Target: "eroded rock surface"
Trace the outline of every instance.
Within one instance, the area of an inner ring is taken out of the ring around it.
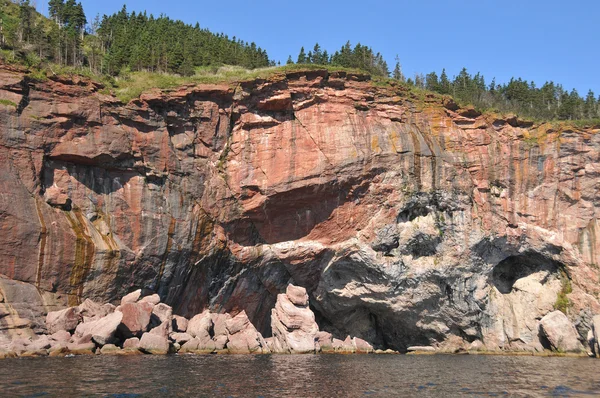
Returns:
[[[304,288],[295,286],[290,284],[286,289],[286,293],[278,295],[277,301],[275,307],[272,311],[271,319],[271,323],[273,334],[273,343],[274,351],[280,353],[313,353],[319,350],[319,347],[314,343],[318,341],[316,334],[319,332],[319,328],[315,320],[315,316],[308,306],[308,296]]]
[[[0,229],[0,314],[2,341],[45,332],[45,314],[90,300],[118,304],[122,295],[138,289],[156,294],[178,314],[189,318],[202,311],[244,313],[260,333],[270,336],[271,310],[289,282],[305,287],[320,327],[332,333],[343,348],[345,335],[357,336],[379,347],[405,350],[411,346],[430,346],[446,351],[480,342],[489,350],[542,350],[538,321],[552,311],[559,296],[568,298],[568,316],[583,340],[600,310],[598,301],[600,252],[599,223],[600,133],[593,127],[579,129],[548,124],[529,126],[516,119],[462,111],[448,100],[430,95],[420,99],[400,86],[375,87],[365,76],[319,71],[297,72],[235,85],[190,86],[166,92],[150,91],[126,105],[99,91],[101,86],[89,81],[52,77],[42,82],[30,80],[23,71],[0,66],[0,97],[26,106],[0,108]],[[564,291],[568,280],[573,290]]]

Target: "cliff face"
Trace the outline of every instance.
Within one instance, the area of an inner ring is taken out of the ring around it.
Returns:
[[[337,336],[356,335],[377,345],[401,349],[414,344],[454,348],[483,343],[488,349],[539,350],[546,344],[539,335],[539,318],[553,310],[558,298],[568,298],[567,312],[584,338],[593,314],[600,314],[599,293],[600,231],[600,135],[597,130],[553,129],[550,125],[532,126],[517,119],[495,119],[435,97],[417,98],[398,87],[377,87],[363,76],[321,71],[301,72],[229,86],[191,86],[168,92],[152,91],[125,105],[99,92],[100,86],[85,80],[30,81],[22,71],[1,67],[0,97],[17,105],[0,105],[0,275],[2,329],[15,333],[30,321],[39,329],[38,315],[61,306],[78,304],[83,299],[114,300],[137,287],[155,291],[181,315],[190,316],[206,309],[236,313],[244,309],[257,328],[267,335],[276,298],[290,282],[307,288],[319,325]]]

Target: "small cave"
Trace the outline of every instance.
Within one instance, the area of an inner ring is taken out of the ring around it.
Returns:
[[[455,211],[461,210],[464,206],[458,196],[442,191],[435,191],[433,192],[419,192],[412,195],[397,216],[397,223],[411,222],[417,218],[426,216],[433,212],[437,214],[444,213],[451,215]]]
[[[398,214],[397,219],[397,223],[403,223],[412,221],[419,217],[423,217],[428,215],[431,211],[426,203],[420,203],[407,205],[405,209]]]
[[[319,327],[319,331],[325,331],[332,334],[333,338],[344,340],[347,336],[360,338],[367,341],[376,348],[381,349],[393,348],[387,344],[382,326],[380,321],[380,317],[369,309],[365,307],[357,307],[351,310],[341,313],[335,315],[336,319],[332,319],[331,315],[325,314],[316,306],[310,304],[310,308],[315,315],[315,320]]]
[[[493,269],[491,277],[491,283],[503,294],[510,294],[517,279],[518,280],[539,272],[546,272],[546,274],[540,282],[543,284],[548,280],[550,276],[555,275],[563,268],[563,265],[538,253],[531,252],[518,255],[511,256],[498,263]]]

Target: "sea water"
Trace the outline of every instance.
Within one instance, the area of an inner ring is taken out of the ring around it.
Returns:
[[[171,355],[122,357],[102,356],[59,358],[6,359],[0,361],[0,397],[20,396],[75,397],[90,396],[113,397],[176,397],[180,396],[207,397],[413,397],[442,397],[469,396],[473,397],[512,396],[600,396],[600,360],[576,358],[469,355],[432,355],[428,356],[386,355],[209,355],[202,356]]]

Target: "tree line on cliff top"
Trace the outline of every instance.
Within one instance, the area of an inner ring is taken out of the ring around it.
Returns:
[[[215,34],[197,24],[193,26],[161,15],[157,17],[143,13],[128,12],[125,5],[120,11],[109,16],[97,17],[88,24],[82,5],[74,0],[49,0],[48,19],[39,14],[28,0],[0,0],[0,44],[3,50],[11,49],[14,55],[21,55],[25,62],[32,66],[46,60],[61,65],[88,68],[98,74],[118,75],[122,70],[143,71],[192,75],[197,67],[219,64],[236,65],[251,69],[272,65],[266,51],[254,44],[220,34]]]
[[[157,17],[145,13],[128,12],[126,6],[112,15],[97,16],[89,22],[82,5],[74,0],[49,0],[48,19],[36,12],[29,0],[0,0],[0,54],[4,60],[17,59],[30,67],[48,63],[87,69],[96,74],[115,76],[131,71],[139,71],[176,74],[190,77],[199,68],[207,66],[232,65],[252,69],[275,65],[266,52],[255,44],[222,34],[215,34],[197,24],[193,26],[161,15]],[[443,69],[441,73],[417,74],[409,79],[404,76],[398,57],[391,74],[387,63],[382,55],[359,43],[353,46],[349,41],[331,55],[317,43],[308,53],[302,47],[295,60],[290,56],[287,63],[332,66],[359,69],[381,78],[391,78],[410,86],[452,96],[460,102],[472,104],[480,109],[514,112],[522,116],[543,119],[575,120],[600,118],[600,101],[591,90],[583,97],[575,90],[568,91],[559,84],[547,82],[539,88],[532,82],[514,78],[507,83],[497,85],[494,79],[488,83],[481,73],[472,75],[465,69],[451,79]]]
[[[570,91],[551,81],[538,88],[533,81],[529,82],[520,78],[513,78],[506,84],[497,84],[493,78],[488,85],[482,73],[472,75],[464,67],[457,76],[450,78],[444,69],[439,76],[435,71],[426,75],[417,74],[412,78],[405,78],[398,57],[396,57],[396,64],[391,74],[392,78],[418,88],[452,96],[464,104],[471,104],[480,109],[513,112],[523,116],[546,120],[556,119],[561,120],[576,120],[600,118],[600,95],[598,99],[590,89],[583,99],[575,89]],[[312,64],[342,66],[361,69],[378,76],[390,77],[390,73],[386,62],[379,53],[375,54],[370,47],[363,46],[359,43],[353,48],[348,41],[340,50],[330,55],[317,44],[307,53],[302,46],[295,62],[299,64]],[[294,60],[290,55],[287,64],[293,64]]]

